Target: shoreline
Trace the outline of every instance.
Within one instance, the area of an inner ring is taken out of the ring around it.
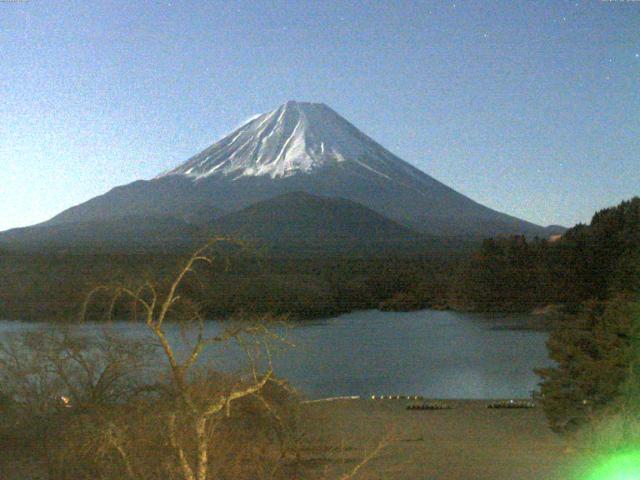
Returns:
[[[507,402],[512,401],[517,402],[532,401],[531,397],[508,397],[472,398],[452,398],[430,397],[425,397],[418,395],[373,395],[367,396],[351,395],[336,396],[316,398],[311,398],[301,401],[302,404],[310,404],[326,402],[354,401],[387,402],[436,402],[456,404],[460,403],[469,402],[479,403],[482,402],[489,404],[497,402]]]
[[[305,447],[301,452],[303,465],[310,478],[341,478],[340,473],[358,464],[381,444],[382,448],[361,467],[361,478],[393,480],[427,479],[432,480],[529,480],[574,478],[576,464],[581,455],[567,440],[551,432],[541,409],[486,409],[486,400],[447,400],[455,404],[455,408],[423,411],[407,410],[403,401],[379,401],[348,399],[337,399],[333,401],[309,403],[300,405],[300,427],[305,437]],[[33,458],[32,452],[15,451],[10,455],[0,456],[0,476],[7,480],[43,479],[47,476],[44,464]]]
[[[323,316],[293,317],[282,316],[292,324],[302,324],[310,322],[335,319],[342,316],[372,311],[383,313],[408,313],[428,311],[433,312],[439,312],[448,311],[473,315],[498,316],[527,316],[527,320],[520,320],[514,323],[493,326],[492,329],[499,330],[527,330],[549,332],[553,327],[552,313],[540,313],[539,309],[528,311],[479,311],[450,308],[423,308],[408,310],[397,310],[377,308],[365,308],[346,311]],[[0,322],[35,324],[40,323],[54,325],[78,325],[86,323],[105,324],[112,322],[134,322],[130,319],[96,320],[83,321],[76,319],[60,320],[26,319],[0,318]],[[206,322],[219,323],[234,321],[229,318],[207,318]]]
[[[488,400],[446,400],[454,408],[427,410],[406,410],[407,401],[390,401],[337,399],[332,401],[310,403],[302,406],[304,419],[310,430],[310,439],[314,448],[310,453],[325,452],[338,445],[343,445],[352,461],[372,449],[385,438],[390,438],[389,444],[363,470],[363,477],[408,480],[419,478],[434,480],[529,480],[571,478],[576,458],[567,440],[550,431],[541,408],[493,409],[487,407]],[[337,452],[325,457],[319,468],[331,469],[333,465],[344,460]],[[314,425],[321,425],[320,429],[313,429]]]

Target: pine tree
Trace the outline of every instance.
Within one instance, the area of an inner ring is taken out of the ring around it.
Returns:
[[[567,315],[559,320],[547,343],[550,356],[556,363],[556,367],[537,370],[543,379],[540,391],[540,398],[552,430],[559,432],[570,432],[590,421],[601,411],[623,395],[631,366],[637,364],[637,339],[640,334],[640,301],[628,295],[620,295],[606,301],[593,300],[584,303],[576,315]]]

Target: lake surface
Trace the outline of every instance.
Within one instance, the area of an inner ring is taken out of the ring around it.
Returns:
[[[551,365],[545,346],[547,333],[513,328],[525,324],[529,317],[520,315],[485,315],[446,311],[425,310],[416,312],[401,312],[361,311],[329,319],[304,323],[277,331],[295,346],[281,346],[273,351],[273,363],[277,375],[285,378],[312,398],[346,395],[421,395],[431,398],[503,398],[528,397],[540,380],[533,372],[534,368]],[[237,369],[246,357],[237,347],[208,351],[207,358],[224,369]],[[0,321],[0,339],[27,329],[37,328],[39,324],[5,321]],[[110,327],[129,337],[145,337],[146,331],[142,324],[115,322]],[[168,326],[171,338],[177,343],[189,342],[189,338],[176,326]],[[84,324],[77,327],[91,335],[105,326],[93,324]],[[222,329],[220,323],[207,324],[207,333],[214,334]]]

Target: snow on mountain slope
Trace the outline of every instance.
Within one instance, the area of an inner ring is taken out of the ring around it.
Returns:
[[[382,177],[389,178],[382,170],[399,166],[396,157],[360,131],[325,104],[290,101],[271,112],[258,116],[178,167],[159,176],[180,175],[200,179],[213,175],[230,176],[234,179],[245,176],[268,176],[272,178],[286,177],[299,173],[309,173],[321,166],[350,161],[357,163]]]

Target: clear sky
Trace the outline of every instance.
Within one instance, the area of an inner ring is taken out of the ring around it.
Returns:
[[[540,224],[587,222],[594,211],[640,193],[640,1],[561,0],[362,1],[167,1],[0,0],[0,230],[35,223],[121,184],[153,176],[186,160],[256,113],[268,111],[289,99],[326,103],[394,153],[457,190],[486,205]]]

